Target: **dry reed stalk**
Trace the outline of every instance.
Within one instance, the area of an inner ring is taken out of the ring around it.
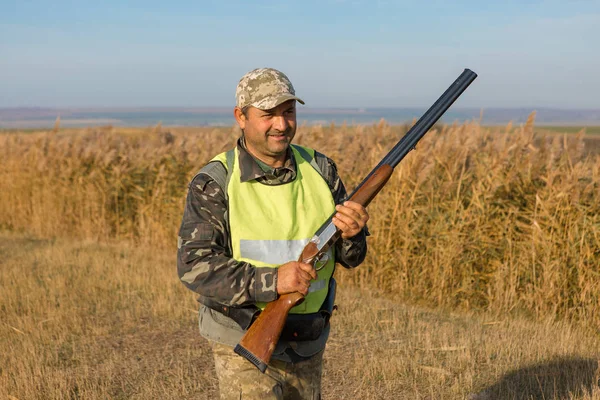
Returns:
[[[536,135],[533,113],[523,127],[485,128],[475,122],[436,127],[400,165],[391,180],[370,207],[370,252],[363,266],[354,271],[339,271],[339,279],[366,287],[377,286],[403,298],[435,305],[520,313],[540,317],[551,315],[599,322],[597,291],[600,287],[597,258],[600,253],[600,158],[585,153],[583,131],[577,135],[546,137]],[[105,128],[33,134],[7,134],[0,136],[0,203],[0,227],[44,237],[67,236],[97,240],[125,240],[149,246],[173,249],[189,180],[212,156],[232,146],[239,134],[239,129],[181,128],[168,130],[158,126],[142,130]],[[372,126],[300,126],[297,136],[299,143],[313,147],[333,158],[347,187],[350,191],[411,126],[391,126],[382,121]]]

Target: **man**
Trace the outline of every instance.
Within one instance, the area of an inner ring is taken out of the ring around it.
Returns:
[[[222,399],[320,399],[320,391],[323,352],[329,333],[329,320],[335,289],[333,277],[335,261],[348,268],[357,267],[366,255],[366,223],[369,217],[365,208],[354,202],[346,201],[347,194],[332,160],[313,150],[291,144],[296,131],[296,102],[303,104],[286,75],[274,69],[262,68],[251,71],[242,77],[237,86],[234,116],[243,133],[235,149],[217,156],[193,178],[190,185],[178,241],[178,274],[184,285],[200,295],[200,333],[211,342]],[[304,302],[291,310],[284,330],[265,374],[260,373],[250,362],[234,353],[233,349],[260,310],[281,294],[299,292],[306,296]],[[329,260],[324,260],[318,272],[310,265],[296,261],[303,247],[326,219],[334,213],[333,222],[342,232],[342,239],[337,242]]]

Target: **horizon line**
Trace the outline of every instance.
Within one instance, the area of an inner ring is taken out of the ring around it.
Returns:
[[[223,106],[219,105],[215,106],[137,106],[27,106],[22,105],[18,106],[0,106],[0,110],[112,110],[162,110],[169,109],[200,110],[204,111],[213,110],[223,111],[228,110],[233,110],[234,106]],[[571,107],[549,106],[535,106],[521,105],[519,106],[463,106],[451,107],[455,110],[484,110],[488,109],[501,110],[522,110],[526,109],[539,110],[546,110],[593,111],[600,110],[600,107]],[[330,106],[303,106],[298,109],[333,110],[364,110],[403,109],[418,110],[427,108],[427,106],[346,106],[342,107]]]

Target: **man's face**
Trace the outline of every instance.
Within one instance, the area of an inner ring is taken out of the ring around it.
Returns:
[[[289,100],[270,110],[262,110],[252,107],[248,107],[245,117],[237,107],[235,111],[236,120],[244,132],[245,142],[248,149],[253,155],[266,162],[285,159],[286,152],[296,132],[296,100]]]

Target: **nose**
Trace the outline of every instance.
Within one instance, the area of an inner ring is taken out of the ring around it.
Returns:
[[[288,122],[286,118],[285,117],[280,115],[281,116],[276,116],[274,117],[273,126],[275,129],[282,132],[286,130],[288,126]]]

